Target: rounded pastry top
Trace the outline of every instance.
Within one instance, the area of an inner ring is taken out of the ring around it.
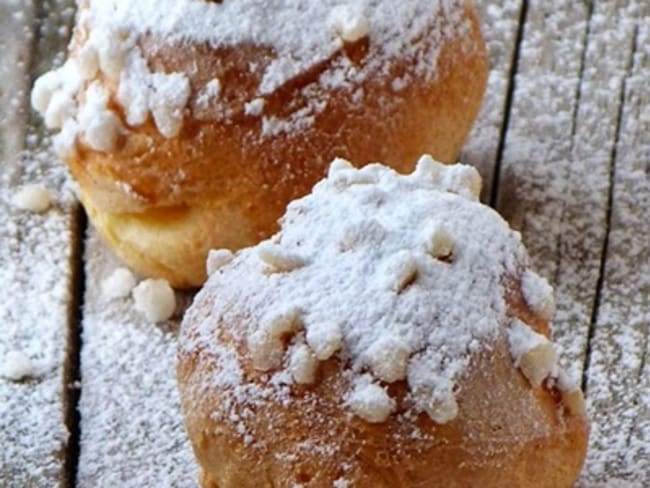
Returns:
[[[353,101],[359,102],[368,96],[366,81],[380,81],[394,97],[415,81],[427,83],[437,80],[439,56],[448,41],[457,39],[467,52],[478,46],[472,17],[464,0],[426,0],[344,2],[340,0],[305,2],[242,0],[209,1],[203,0],[165,0],[160,1],[88,0],[81,5],[69,61],[38,79],[32,94],[32,106],[43,115],[47,127],[61,130],[54,143],[61,158],[73,158],[79,138],[87,148],[108,153],[115,151],[130,131],[152,119],[159,133],[167,139],[180,135],[186,118],[225,122],[237,117],[260,118],[263,139],[306,129],[326,109],[336,91],[348,93]],[[292,103],[281,103],[284,113],[266,101],[287,87]]]
[[[445,38],[460,36],[467,27],[463,14],[465,0],[405,0],[398,2],[387,0],[367,0],[360,2],[345,0],[327,0],[304,2],[281,0],[226,0],[222,1],[190,0],[89,0],[88,19],[93,29],[123,33],[123,37],[151,34],[160,37],[162,42],[185,42],[206,43],[215,48],[250,44],[270,49],[272,53],[259,88],[261,94],[269,93],[290,79],[329,59],[346,44],[367,38],[370,52],[368,68],[378,68],[385,59],[408,58],[416,62],[421,75],[430,75],[435,68],[436,53]],[[427,37],[434,40],[425,49],[420,40]],[[441,14],[446,17],[445,23],[438,18]]]
[[[526,269],[529,260],[519,237],[496,212],[479,202],[480,178],[475,169],[465,165],[444,166],[425,155],[411,175],[401,175],[383,165],[373,164],[357,170],[344,160],[333,161],[327,178],[316,185],[311,194],[290,204],[281,222],[281,231],[268,240],[223,259],[211,259],[211,276],[185,319],[181,350],[211,358],[221,365],[208,382],[232,391],[235,402],[255,402],[255,396],[285,398],[289,385],[308,385],[318,381],[319,362],[338,359],[348,386],[339,404],[370,423],[384,422],[394,411],[426,414],[441,425],[457,417],[456,392],[473,356],[490,349],[498,341],[510,341],[514,366],[531,361],[529,381],[536,387],[559,371],[551,350],[539,362],[527,353],[549,343],[510,313],[506,300],[508,283],[517,282]],[[405,399],[399,407],[388,386],[398,381],[407,386]],[[253,382],[246,372],[253,370],[259,375]],[[258,385],[253,389],[245,385],[251,381]],[[533,296],[540,301],[541,290]]]

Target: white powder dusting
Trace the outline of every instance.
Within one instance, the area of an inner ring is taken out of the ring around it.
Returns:
[[[559,2],[530,3],[525,37],[534,40],[523,45],[513,113],[505,161],[518,159],[524,172],[504,164],[505,181],[522,183],[517,194],[530,196],[531,206],[521,206],[519,215],[529,215],[525,222],[515,221],[524,231],[537,265],[558,285],[558,338],[572,356],[579,354],[582,332],[575,328],[588,322],[591,303],[602,237],[598,230],[619,97],[613,96],[624,74],[625,55],[609,56],[610,52],[625,53],[635,24],[640,26],[638,46],[647,45],[648,6],[636,0],[624,7],[597,1],[590,32],[585,75],[573,156],[567,151],[570,117],[564,114],[576,92],[580,44],[576,31],[584,32],[584,22],[574,12],[585,5]],[[579,488],[640,488],[647,485],[648,461],[648,368],[639,369],[647,323],[645,293],[647,270],[638,263],[647,263],[642,232],[629,233],[630,228],[642,229],[648,219],[643,197],[647,192],[644,166],[648,149],[643,106],[637,117],[633,109],[647,97],[647,59],[641,51],[636,55],[634,76],[630,78],[619,153],[626,165],[617,167],[616,209],[611,240],[613,278],[604,294],[589,378],[590,413],[596,413],[587,467]],[[80,485],[89,487],[128,482],[134,486],[194,486],[194,466],[179,418],[173,369],[175,337],[134,317],[131,306],[105,305],[96,300],[89,310],[85,346],[86,393],[83,403],[84,446],[80,468]],[[68,217],[16,215],[8,210],[7,226],[0,231],[5,249],[0,251],[2,281],[22,290],[29,307],[7,302],[0,304],[0,315],[7,328],[0,342],[27,352],[36,359],[61,347],[60,323],[65,307],[66,246],[60,242],[70,227]],[[0,427],[8,448],[0,456],[3,474],[19,486],[45,486],[58,476],[58,462],[50,455],[58,450],[65,435],[59,416],[60,375],[53,371],[33,386],[2,384]],[[506,85],[521,1],[509,0],[499,3],[477,2],[484,12],[483,25],[492,57],[490,88],[481,119],[466,152],[479,167],[496,152],[502,121]],[[156,387],[142,387],[140,372],[148,368],[156,379]],[[115,261],[102,273],[96,265],[105,258],[94,256],[90,276],[107,276]],[[24,178],[24,182],[43,181],[41,173]],[[527,58],[540,67],[536,72],[527,71]],[[563,59],[552,69],[539,61]],[[25,261],[24,246],[31,249],[32,260]],[[54,353],[44,364],[59,364]],[[557,110],[558,116],[548,117],[549,106]],[[17,10],[10,18],[20,21],[22,12]],[[10,6],[25,7],[24,3],[8,0]],[[24,405],[37,414],[24,416]],[[60,180],[55,176],[52,187],[58,191]],[[64,148],[71,149],[70,136]],[[41,160],[48,168],[52,160]],[[567,68],[557,75],[558,66]],[[58,30],[50,25],[45,32]],[[10,271],[5,264],[15,262]]]
[[[116,300],[107,304],[101,293],[101,284],[121,263],[105,246],[92,230],[87,243],[85,256],[87,281],[84,311],[81,360],[83,373],[79,408],[81,416],[81,440],[77,484],[82,487],[113,486],[145,487],[151,486],[187,488],[196,488],[197,469],[182,421],[176,383],[175,367],[177,321],[171,320],[162,325],[154,325],[136,312],[130,300]],[[191,298],[178,295],[185,302]]]
[[[650,486],[650,349],[649,345],[650,303],[650,249],[645,229],[650,221],[648,165],[650,150],[650,124],[640,121],[640,114],[650,102],[648,79],[650,75],[650,6],[647,2],[635,1],[622,6],[596,4],[592,26],[598,34],[587,53],[596,60],[599,76],[590,71],[594,111],[589,113],[590,129],[586,140],[599,158],[591,160],[588,171],[595,171],[602,155],[615,146],[616,154],[611,182],[614,199],[612,206],[608,250],[599,308],[595,323],[586,389],[588,409],[592,417],[590,448],[586,465],[585,484],[600,482],[604,486],[617,486]],[[620,101],[611,99],[611,93],[619,93],[623,95],[623,107],[619,106]],[[594,205],[585,204],[587,215],[593,215]],[[619,136],[618,144],[612,146],[616,129]],[[619,120],[612,110],[621,110]],[[613,52],[612,56],[602,56],[603,52]]]
[[[521,289],[526,302],[533,312],[537,314],[545,320],[550,321],[555,313],[555,303],[553,289],[550,285],[547,280],[540,276],[532,270],[527,270],[522,274],[521,281]]]
[[[66,328],[70,306],[72,235],[71,230],[75,201],[65,183],[65,173],[52,153],[39,150],[21,154],[20,147],[12,147],[6,132],[0,134],[10,154],[2,163],[0,182],[0,283],[5,295],[0,302],[0,443],[0,485],[9,487],[38,486],[56,486],[63,474],[60,454],[65,448],[68,436],[63,414],[65,348]],[[15,190],[36,181],[53,190],[57,210],[41,214],[17,211],[14,207]],[[31,134],[28,138],[31,149],[42,142]]]
[[[648,78],[647,35],[650,3],[635,0],[621,4],[598,2],[592,4],[556,1],[528,2],[523,41],[518,48],[509,40],[516,32],[522,1],[478,2],[484,13],[484,25],[495,70],[490,77],[491,92],[499,96],[488,96],[483,114],[468,148],[472,163],[483,164],[484,174],[490,175],[499,138],[513,47],[519,55],[514,94],[501,170],[499,211],[522,233],[537,270],[550,279],[556,291],[557,309],[554,322],[554,340],[570,363],[584,365],[604,244],[607,237],[607,205],[612,176],[621,183],[613,189],[615,224],[611,227],[606,268],[617,280],[602,295],[586,373],[588,405],[592,426],[582,487],[617,485],[617,480],[641,480],[643,486],[650,484],[648,409],[647,367],[641,370],[648,328],[647,305],[647,275],[644,234],[637,231],[648,224],[647,197],[648,127],[639,120],[641,109],[648,104]],[[620,99],[624,80],[628,81],[623,108]],[[612,154],[619,154],[613,168]]]
[[[52,153],[41,149],[43,142],[28,123],[29,91],[26,85],[34,71],[50,65],[52,56],[62,45],[69,32],[63,27],[73,14],[66,1],[57,0],[40,5],[18,0],[0,1],[0,287],[3,293],[0,299],[0,368],[7,362],[14,367],[24,363],[11,376],[22,376],[31,369],[31,374],[18,383],[0,376],[0,485],[9,488],[60,486],[64,472],[60,456],[68,442],[68,431],[64,423],[63,400],[66,390],[63,368],[66,356],[66,327],[70,306],[73,213],[76,205],[65,183],[65,174]],[[54,210],[41,214],[16,210],[13,197],[23,186],[38,183],[49,189]],[[23,358],[17,362],[11,359],[14,351]]]
[[[533,386],[537,387],[541,385],[544,379],[548,377],[557,365],[557,356],[550,341],[544,336],[536,332],[522,321],[514,319],[508,331],[508,340],[512,357],[516,366],[520,368],[523,373]]]
[[[347,359],[352,377],[370,378],[355,395],[351,392],[346,404],[365,419],[384,420],[394,407],[393,401],[376,381],[392,382],[407,378],[415,410],[429,413],[436,421],[448,421],[457,414],[453,385],[468,364],[470,343],[491,344],[507,323],[502,278],[517,275],[528,260],[518,237],[496,213],[477,202],[472,169],[460,167],[445,167],[424,156],[413,174],[401,176],[381,165],[370,165],[358,171],[340,159],[331,166],[329,178],[316,185],[311,195],[290,204],[280,233],[257,246],[241,251],[221,272],[211,276],[198,301],[210,300],[210,309],[226,323],[240,316],[250,317],[247,331],[230,331],[249,347],[255,366],[264,371],[281,370],[285,350],[278,333],[271,332],[267,315],[279,314],[283,308],[299,310],[299,326],[291,331],[304,330],[307,344],[317,358],[327,359],[340,349]],[[439,261],[428,252],[430,240],[421,230],[434,222],[442,222],[454,237],[454,261]],[[347,236],[350,222],[363,222],[370,218],[381,231],[342,249],[340,236]],[[220,358],[227,347],[216,343],[213,319],[200,324],[199,344]],[[227,280],[228,294],[210,294],[212,280]],[[273,381],[262,387],[271,396],[281,392]],[[194,340],[182,344],[187,350],[199,345]],[[245,396],[233,400],[246,403]],[[382,199],[372,198],[379,190]]]
[[[361,64],[355,67],[346,57],[328,68],[316,85],[307,87],[306,106],[298,108],[284,119],[264,118],[262,133],[267,136],[303,129],[313,124],[315,115],[326,107],[328,94],[321,89],[344,88],[353,91],[369,76],[383,76],[391,70],[394,62],[406,60],[415,67],[414,76],[429,80],[435,77],[439,50],[446,40],[463,36],[467,30],[467,20],[463,19],[464,2],[460,0],[409,0],[396,3],[383,0],[369,0],[356,4],[349,4],[336,0],[295,4],[281,0],[262,2],[247,0],[237,2],[161,1],[92,0],[80,16],[79,23],[87,29],[89,38],[72,60],[62,68],[38,80],[33,96],[33,106],[46,117],[49,126],[60,129],[67,120],[76,118],[76,94],[83,90],[83,82],[94,78],[99,71],[118,83],[118,101],[126,113],[129,125],[144,124],[149,110],[153,114],[157,127],[166,138],[174,137],[179,133],[189,96],[189,86],[181,83],[182,73],[151,73],[137,43],[141,35],[152,34],[160,37],[162,42],[180,43],[190,41],[200,44],[207,43],[216,48],[251,44],[271,48],[274,54],[265,67],[257,93],[261,95],[269,95],[292,79],[333,58],[344,44],[368,38],[368,52]],[[212,80],[197,95],[197,106],[205,108],[221,94],[220,80]],[[264,99],[258,98],[246,104],[244,110],[247,115],[261,116],[264,106]],[[402,89],[410,83],[405,75],[401,80]],[[156,80],[157,76],[166,77],[163,86]],[[445,16],[445,24],[436,20],[441,15]],[[296,26],[289,30],[277,26]]]

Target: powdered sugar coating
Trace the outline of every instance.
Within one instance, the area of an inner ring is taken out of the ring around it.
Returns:
[[[143,0],[136,2],[125,0],[94,0],[89,2],[89,21],[94,28],[114,31],[118,29],[138,35],[150,32],[172,42],[181,41],[209,42],[212,46],[234,46],[247,43],[271,47],[276,54],[276,59],[267,67],[259,90],[260,94],[270,93],[290,79],[329,58],[342,47],[342,40],[354,41],[367,34],[370,40],[370,59],[374,59],[372,71],[379,69],[387,60],[414,56],[423,75],[431,76],[435,70],[436,47],[431,51],[424,50],[414,41],[424,35],[433,36],[438,47],[442,39],[462,33],[461,15],[464,2],[456,0],[437,0],[433,1],[411,0],[392,2],[381,0],[367,0],[357,4],[340,0],[300,3],[278,0],[262,2],[251,0],[232,2],[209,2],[193,0]],[[442,11],[449,17],[450,25],[445,29],[431,20]],[[296,26],[285,30],[277,26]],[[330,21],[332,14],[339,22]]]
[[[522,292],[526,302],[533,312],[537,313],[545,320],[550,320],[553,316],[555,312],[555,302],[553,293],[553,289],[546,279],[540,276],[532,270],[527,270],[522,274],[521,285]]]
[[[32,105],[45,116],[49,126],[61,129],[67,121],[77,118],[77,95],[84,93],[84,81],[94,79],[99,72],[117,84],[117,100],[126,114],[128,123],[135,126],[144,124],[150,111],[161,134],[168,138],[178,136],[191,93],[187,77],[192,73],[151,72],[138,43],[143,36],[155,35],[161,44],[194,42],[219,48],[249,45],[272,50],[272,58],[262,60],[264,67],[257,91],[260,96],[249,101],[243,110],[248,116],[262,116],[265,102],[263,96],[271,94],[294,78],[332,60],[345,44],[368,38],[368,51],[359,65],[344,57],[327,69],[316,83],[304,92],[308,103],[284,118],[263,117],[262,134],[266,136],[303,129],[313,124],[314,116],[326,108],[329,90],[342,89],[354,92],[363,81],[372,76],[389,76],[396,60],[414,66],[413,72],[392,81],[403,89],[415,78],[428,81],[435,79],[440,48],[450,39],[461,38],[469,31],[469,22],[465,17],[465,2],[458,0],[408,0],[396,3],[383,0],[367,0],[355,3],[339,0],[299,3],[276,0],[269,1],[207,2],[198,0],[165,1],[91,0],[81,11],[78,22],[88,37],[66,65],[37,80]],[[221,93],[221,82],[213,80],[196,97],[198,107],[206,108]],[[72,147],[68,137],[63,153]]]
[[[77,485],[81,487],[110,486],[124,485],[131,487],[160,486],[186,488],[196,487],[197,469],[181,418],[175,373],[175,360],[177,323],[173,321],[158,325],[153,324],[136,311],[131,300],[116,300],[107,305],[101,294],[101,283],[121,263],[102,242],[96,232],[91,229],[87,243],[85,260],[88,279],[84,309],[81,361],[83,370],[79,408],[81,416],[81,433]]]
[[[380,423],[386,421],[396,406],[395,402],[389,395],[386,390],[377,384],[372,382],[368,375],[360,378],[346,399],[346,403],[356,415],[371,423]]]
[[[387,383],[407,379],[415,412],[427,412],[438,421],[449,421],[458,411],[453,387],[467,367],[471,352],[496,340],[507,321],[502,279],[517,275],[528,259],[518,237],[495,212],[475,201],[473,178],[457,178],[474,172],[470,168],[441,166],[424,156],[413,174],[403,176],[377,163],[357,171],[339,159],[333,164],[327,179],[317,184],[311,195],[290,204],[282,222],[282,232],[257,246],[238,252],[232,262],[210,278],[197,301],[209,299],[212,312],[222,323],[237,322],[248,316],[246,330],[231,330],[235,340],[250,346],[253,364],[262,365],[261,369],[282,376],[281,384],[286,386],[281,363],[286,350],[277,335],[269,332],[267,316],[288,307],[300,309],[300,331],[304,330],[307,342],[319,359],[330,358],[335,352],[347,361],[351,384],[360,376]],[[454,262],[439,261],[429,253],[422,230],[433,220],[443,223],[455,240]],[[229,346],[215,344],[214,317],[199,326],[202,336],[184,340],[181,347],[189,351],[199,346],[222,358]],[[343,249],[339,243],[351,221],[362,223],[370,219],[384,230]],[[285,267],[282,272],[268,273],[268,264],[259,257],[270,248],[283,255],[300,256],[302,267]],[[212,281],[228,280],[228,293],[211,294]],[[378,190],[384,193],[382,201],[367,197]],[[279,388],[273,379],[261,388]],[[341,405],[358,405],[341,399]],[[381,418],[366,412],[364,417]],[[245,395],[236,401],[246,402]]]

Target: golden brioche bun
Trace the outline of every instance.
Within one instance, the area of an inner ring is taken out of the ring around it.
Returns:
[[[390,76],[372,76],[358,84],[365,96],[360,104],[350,91],[332,87],[326,108],[316,115],[313,124],[301,130],[263,136],[260,118],[245,115],[244,104],[254,98],[263,72],[248,67],[268,63],[269,48],[253,45],[212,48],[187,42],[168,42],[150,33],[138,39],[141,52],[153,71],[186,73],[192,91],[182,129],[176,137],[167,138],[161,135],[151,117],[141,126],[128,126],[124,109],[115,100],[119,84],[100,76],[111,97],[111,108],[129,130],[109,153],[92,149],[81,136],[74,152],[66,157],[74,178],[79,182],[91,221],[129,265],[146,276],[162,276],[178,287],[197,287],[205,280],[204,262],[209,248],[238,248],[253,244],[277,231],[276,221],[289,201],[305,194],[322,177],[333,157],[345,157],[362,164],[380,160],[400,171],[410,171],[412,162],[422,153],[430,153],[443,162],[455,161],[482,101],[488,69],[485,48],[473,6],[468,2],[463,11],[470,27],[464,35],[450,36],[440,48],[434,77],[429,80],[419,76],[413,63],[406,61],[392,63]],[[368,50],[367,38],[347,45],[327,61],[298,76],[265,97],[264,115],[284,119],[309,102],[302,91],[344,58],[362,66]],[[216,77],[222,82],[221,100],[231,108],[228,118],[198,103],[200,89]],[[71,56],[75,56],[89,33],[79,26]],[[397,75],[413,80],[397,91],[392,83]],[[432,16],[431,22],[441,22],[444,28],[445,17]],[[433,41],[421,39],[422,46]]]
[[[397,406],[385,421],[370,423],[342,407],[355,372],[353,346],[343,345],[343,352],[319,363],[317,379],[311,384],[290,384],[288,392],[278,393],[282,368],[261,372],[250,345],[250,331],[259,330],[287,294],[293,296],[304,316],[307,341],[317,313],[306,302],[317,308],[341,288],[344,298],[335,300],[341,310],[325,311],[325,318],[347,317],[354,322],[347,325],[352,342],[365,332],[354,321],[377,316],[377,302],[386,298],[362,296],[364,288],[376,286],[375,269],[383,269],[380,260],[364,268],[369,276],[366,284],[354,292],[355,269],[341,263],[342,275],[330,271],[349,257],[346,249],[327,266],[324,276],[308,269],[315,266],[338,236],[331,204],[325,212],[323,202],[344,201],[340,180],[330,185],[335,196],[312,205],[305,199],[291,205],[280,232],[270,242],[296,250],[310,249],[312,237],[316,242],[316,255],[306,250],[305,268],[270,274],[256,263],[255,251],[268,244],[242,251],[211,276],[184,319],[179,350],[178,375],[187,430],[202,471],[202,488],[258,488],[275,486],[408,488],[442,486],[457,487],[570,487],[576,481],[585,458],[589,431],[579,390],[573,390],[578,400],[575,405],[566,400],[557,384],[546,381],[534,386],[516,365],[506,331],[470,353],[465,371],[454,381],[458,411],[447,423],[435,422],[425,412],[412,412],[410,379],[381,383]],[[393,302],[411,301],[412,313],[438,299],[425,325],[416,320],[409,326],[437,334],[447,312],[460,316],[457,307],[472,309],[472,289],[483,280],[480,261],[500,260],[490,255],[474,254],[473,247],[458,242],[458,256],[436,272],[451,273],[454,266],[465,266],[468,261],[475,274],[461,272],[457,286],[463,295],[448,301],[436,298],[446,279],[443,273],[426,289],[426,278],[414,277],[415,283]],[[546,317],[549,307],[536,309],[536,301],[524,296],[520,263],[486,289],[502,295],[505,309],[501,320],[519,321],[541,336],[551,337]],[[395,192],[386,198],[410,202],[383,204],[394,205],[396,210],[376,218],[384,225],[386,216],[397,215],[419,196],[415,193],[407,194],[391,183],[385,186]],[[321,226],[331,231],[331,238],[313,237],[309,230],[286,231],[305,223],[315,210]],[[484,213],[476,222],[492,219],[490,212],[476,202],[472,208],[437,192],[431,198],[441,200],[441,210],[453,205]],[[450,236],[474,236],[471,223],[465,235],[452,221],[445,220]],[[383,237],[361,253],[372,254],[390,238]],[[445,333],[462,335],[465,325],[458,323]],[[343,207],[356,217],[364,213],[346,203]],[[365,188],[357,188],[359,199],[372,194]],[[491,228],[493,239],[509,236]],[[466,320],[476,320],[476,312],[466,313]],[[389,308],[383,315],[403,316]],[[375,231],[371,230],[363,238],[372,241]],[[497,331],[507,330],[507,323],[498,324]],[[423,293],[417,301],[408,293]],[[495,228],[508,227],[496,219]],[[366,175],[359,186],[369,186]],[[459,173],[448,181],[461,181]],[[417,236],[420,228],[408,230]]]
[[[514,368],[505,343],[501,341],[492,352],[474,358],[466,376],[459,385],[458,402],[461,409],[456,419],[446,425],[436,425],[423,413],[417,420],[417,429],[434,440],[413,440],[394,417],[381,424],[371,424],[342,412],[338,404],[346,388],[340,360],[332,359],[321,365],[319,382],[315,386],[295,388],[289,408],[275,403],[255,412],[250,429],[267,439],[271,449],[252,449],[237,430],[237,424],[213,419],[214,412],[226,409],[224,391],[204,388],[206,378],[215,372],[216,365],[201,363],[198,354],[181,354],[178,372],[187,429],[202,470],[201,483],[202,488],[258,488],[276,486],[289,487],[301,482],[311,488],[332,487],[332,481],[342,476],[341,466],[354,459],[355,471],[346,475],[350,487],[407,488],[443,486],[496,488],[509,487],[569,488],[576,481],[585,459],[589,430],[587,418],[563,413],[558,392],[540,387],[533,390],[521,373]],[[339,439],[339,448],[335,455],[326,455],[316,449],[291,463],[277,458],[276,453],[286,451],[310,437],[324,440]],[[260,375],[246,359],[245,346],[237,343],[247,378],[254,385]],[[515,301],[508,301],[512,311],[523,318],[531,315]],[[396,397],[403,398],[405,386],[399,383],[390,387]],[[223,329],[245,327],[243,316],[241,322],[222,324]],[[313,413],[313,396],[319,397],[319,416]],[[208,305],[198,302],[198,314],[207,313]],[[227,293],[227,282],[215,293]]]

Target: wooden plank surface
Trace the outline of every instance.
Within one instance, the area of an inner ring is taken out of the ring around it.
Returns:
[[[478,169],[483,179],[481,200],[489,203],[492,195],[495,171],[502,146],[502,136],[509,107],[509,96],[512,86],[511,81],[517,46],[523,4],[523,0],[505,0],[498,2],[487,0],[480,0],[476,2],[481,21],[483,34],[487,45],[490,62],[490,69],[486,93],[482,108],[461,155],[461,161],[474,166]]]
[[[618,142],[614,152],[612,200],[609,235],[600,304],[594,328],[587,384],[589,404],[593,419],[592,452],[587,469],[594,480],[611,483],[614,479],[633,480],[643,487],[650,485],[650,366],[648,362],[650,315],[650,241],[647,236],[650,220],[650,78],[650,4],[644,2],[608,13],[609,17],[601,20],[612,26],[611,18],[617,19],[618,31],[607,37],[620,36],[622,32],[633,39],[627,49],[618,52],[625,64],[619,89],[624,103],[619,113]],[[611,45],[602,45],[601,54],[612,49]]]
[[[51,65],[53,54],[61,49],[66,41],[65,23],[60,16],[49,17],[50,34],[44,34],[39,23],[43,12],[32,2],[8,1],[0,2],[0,217],[0,284],[4,296],[0,303],[0,369],[6,373],[0,382],[0,487],[55,487],[69,484],[69,461],[66,401],[67,395],[66,340],[71,311],[72,266],[74,243],[73,231],[76,202],[66,187],[66,173],[49,153],[41,149],[40,136],[29,123],[28,89],[35,64]],[[23,183],[42,182],[54,193],[55,203],[47,213],[39,215],[17,210],[12,203],[13,196]],[[15,362],[16,353],[27,359],[29,375],[21,381],[14,381],[6,372]],[[42,34],[47,38],[47,49],[33,56],[32,43],[39,40]]]
[[[568,364],[582,366],[600,262],[600,253],[604,237],[607,170],[590,169],[573,158],[573,135],[576,130],[576,108],[581,101],[579,89],[590,13],[587,3],[555,1],[530,2],[527,11],[508,129],[506,136],[498,189],[497,208],[513,227],[521,231],[535,267],[555,285],[558,310],[555,321],[555,337],[563,347]],[[582,185],[587,185],[589,195],[593,191],[596,207],[588,210],[569,200],[578,192],[582,192]],[[574,262],[567,250],[574,249],[594,254]],[[584,234],[573,231],[578,221],[592,229],[593,234]],[[568,206],[574,206],[577,212],[572,221],[564,218]],[[572,171],[585,173],[579,178],[572,178]]]
[[[503,0],[496,2],[478,1],[492,65],[485,104],[463,154],[463,160],[477,166],[485,179],[483,199],[489,202],[493,186],[496,206],[522,235],[536,267],[555,284],[557,300],[556,337],[575,373],[584,375],[593,426],[590,450],[580,487],[650,486],[650,366],[648,362],[650,315],[650,245],[646,236],[650,214],[650,4],[644,0],[597,0],[590,2]],[[133,309],[131,299],[104,300],[100,283],[120,264],[91,231],[85,245],[85,270],[74,269],[73,253],[83,236],[75,233],[75,205],[67,189],[65,172],[42,148],[38,125],[27,121],[26,96],[29,78],[51,66],[53,52],[63,48],[72,12],[70,0],[28,1],[0,0],[0,155],[3,169],[0,184],[0,219],[9,223],[0,228],[0,284],[13,298],[0,301],[0,363],[9,350],[20,349],[34,360],[36,375],[28,381],[16,383],[0,379],[0,445],[11,447],[0,454],[0,486],[195,486],[196,469],[182,425],[175,382],[175,348],[178,318],[160,326],[148,325]],[[45,215],[19,213],[11,206],[10,197],[23,182],[44,181],[55,190],[56,207]],[[65,388],[78,339],[82,339],[80,421],[79,449],[65,447],[73,397]],[[74,325],[72,309],[75,274],[85,280],[82,336],[71,337],[72,350],[65,352],[66,325]],[[27,139],[30,156],[17,157]],[[189,297],[180,295],[179,314]],[[26,126],[36,132],[25,138]],[[32,46],[39,56],[29,59]],[[35,18],[49,21],[35,25]]]
[[[134,308],[131,297],[109,301],[102,296],[101,283],[121,264],[91,230],[86,247],[86,291],[83,326],[82,371],[82,393],[79,407],[81,415],[81,444],[78,474],[78,486],[91,488],[109,486],[154,487],[196,487],[197,470],[182,422],[175,373],[176,340],[180,316],[191,296],[177,293],[179,306],[176,319],[159,326],[148,323]]]

